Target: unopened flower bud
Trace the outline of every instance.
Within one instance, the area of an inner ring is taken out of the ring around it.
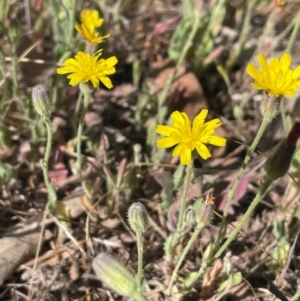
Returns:
[[[50,93],[46,86],[44,85],[38,85],[33,88],[32,93],[32,98],[34,107],[38,114],[47,119],[49,119],[53,110],[53,107]]]
[[[185,219],[184,219],[186,224],[189,226],[193,226],[194,225],[196,221],[196,217],[195,212],[193,209],[188,209],[185,214]]]
[[[106,285],[117,293],[123,296],[132,298],[140,301],[144,301],[145,299],[139,291],[137,283],[135,279],[131,273],[121,264],[116,260],[107,254],[103,252],[98,255],[92,262],[92,266],[96,274],[101,281]]]
[[[206,197],[206,199],[201,206],[198,212],[197,213],[196,220],[198,224],[204,226],[210,224],[213,216],[214,203],[215,197],[212,196],[212,189],[210,189],[207,194]]]
[[[300,122],[296,122],[287,137],[280,141],[273,151],[270,156],[265,163],[264,167],[267,174],[273,181],[281,177],[286,173],[287,173],[296,147],[296,143],[300,135]]]
[[[136,233],[142,233],[147,228],[148,224],[148,219],[146,209],[144,205],[138,202],[136,202],[131,205],[128,211],[128,219],[131,229]]]

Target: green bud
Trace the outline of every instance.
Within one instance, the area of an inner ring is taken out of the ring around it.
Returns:
[[[108,253],[99,253],[92,263],[92,266],[96,274],[101,281],[106,285],[117,293],[123,296],[133,298],[139,301],[145,301],[145,299],[138,290],[138,286],[136,281],[132,274],[121,264],[116,260],[107,254]]]
[[[148,224],[148,219],[146,209],[144,205],[138,202],[136,202],[131,205],[128,211],[128,219],[131,229],[136,233],[142,233],[147,228]]]
[[[188,226],[192,226],[194,225],[196,221],[196,217],[195,212],[193,209],[188,209],[185,214],[185,219],[184,217],[185,222]]]
[[[213,243],[209,243],[204,252],[202,257],[204,261],[210,261],[214,254],[216,247],[217,246]]]
[[[39,114],[46,119],[50,119],[53,108],[51,96],[49,91],[45,85],[38,85],[33,88],[32,93],[32,98],[34,107],[38,114]]]

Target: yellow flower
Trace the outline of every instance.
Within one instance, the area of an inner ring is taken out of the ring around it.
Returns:
[[[99,14],[97,10],[82,10],[80,16],[80,20],[82,24],[85,24],[88,29],[89,30],[91,31],[98,27],[99,27],[103,24],[104,20],[103,18],[99,18]]]
[[[217,118],[205,123],[205,119],[208,113],[208,109],[203,109],[194,119],[192,125],[190,120],[186,113],[181,113],[176,111],[171,114],[172,123],[170,126],[162,125],[158,125],[156,129],[157,133],[166,137],[158,140],[156,145],[160,148],[168,148],[177,145],[172,154],[174,156],[180,156],[180,163],[183,165],[188,165],[192,159],[192,152],[196,149],[199,155],[205,160],[211,157],[211,154],[205,144],[209,144],[217,146],[225,146],[227,139],[214,135],[215,129],[221,125],[221,120]]]
[[[69,58],[64,62],[64,66],[57,69],[57,74],[64,74],[71,73],[67,77],[70,81],[69,85],[74,86],[82,82],[84,83],[91,82],[95,88],[99,88],[99,81],[101,81],[107,88],[111,89],[113,86],[111,81],[107,75],[115,74],[116,70],[114,66],[115,66],[118,61],[116,57],[113,56],[107,59],[102,59],[98,60],[102,53],[100,52],[92,56],[90,53],[78,52],[75,56],[75,58]]]
[[[266,60],[265,56],[261,54],[257,57],[261,68],[261,70],[259,70],[251,63],[247,65],[246,71],[256,82],[251,84],[255,89],[260,90],[265,90],[269,96],[279,97],[284,95],[291,96],[295,94],[297,90],[300,85],[300,66],[294,69],[295,70],[290,69],[292,58],[288,53],[284,53],[280,59],[273,57],[270,59],[270,63]]]
[[[94,10],[83,10],[80,16],[81,24],[76,23],[75,28],[82,36],[82,37],[93,45],[99,44],[99,43],[103,42],[104,39],[110,36],[111,35],[99,36],[99,32],[96,29],[102,25],[104,20],[103,18],[99,18],[99,14],[98,11]]]

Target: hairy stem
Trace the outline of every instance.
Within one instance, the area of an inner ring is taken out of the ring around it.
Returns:
[[[248,150],[243,163],[240,169],[236,180],[232,188],[229,188],[228,196],[228,200],[223,214],[221,227],[220,234],[221,238],[223,236],[225,228],[226,218],[228,214],[228,211],[232,203],[237,189],[245,172],[247,165],[249,162],[255,149],[259,142],[268,125],[271,121],[269,117],[263,117],[263,119],[259,129],[251,145]]]
[[[188,243],[184,249],[179,259],[173,272],[168,286],[167,293],[169,295],[171,295],[173,285],[177,277],[177,274],[186,256],[193,244],[195,240],[198,236],[204,225],[202,224],[198,224],[193,234]]]
[[[137,244],[138,258],[138,265],[137,282],[139,287],[141,290],[142,285],[143,269],[143,250],[142,233],[138,231],[136,233]]]
[[[44,122],[46,126],[47,130],[47,141],[45,154],[44,159],[41,160],[41,164],[43,171],[44,181],[48,191],[48,199],[49,209],[51,213],[55,213],[56,203],[57,199],[56,192],[53,186],[50,182],[48,174],[48,167],[51,149],[53,134],[52,126],[51,121],[49,118],[44,118]]]

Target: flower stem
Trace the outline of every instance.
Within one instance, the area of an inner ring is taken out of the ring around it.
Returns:
[[[143,266],[143,247],[142,236],[142,232],[138,231],[136,233],[137,244],[138,258],[138,265],[137,282],[140,289],[141,289],[142,285]]]
[[[82,160],[81,147],[82,135],[84,124],[84,119],[88,109],[88,107],[90,100],[91,92],[88,85],[85,84],[81,82],[80,84],[80,88],[83,94],[83,109],[81,113],[79,122],[78,126],[77,137],[77,154],[76,169],[77,173],[79,176],[83,186],[85,192],[88,197],[91,198],[91,197],[88,191],[83,183],[82,170]]]
[[[191,179],[193,168],[193,161],[191,161],[191,162],[186,168],[186,174],[184,184],[184,188],[183,192],[182,197],[179,214],[176,231],[180,232],[182,229],[183,223],[183,219],[186,208],[186,201],[188,190],[188,189]]]
[[[195,281],[204,274],[207,268],[207,261],[203,259],[202,258],[202,263],[200,268],[196,275],[193,277],[187,280],[185,284],[187,288],[188,287],[191,287]]]
[[[269,177],[267,177],[261,187],[258,193],[247,210],[243,217],[230,235],[218,251],[209,261],[203,260],[200,268],[196,275],[190,279],[185,283],[187,287],[191,287],[195,281],[204,274],[209,264],[219,258],[229,245],[235,238],[245,223],[251,215],[260,201],[263,197],[273,181],[274,180]]]
[[[236,180],[233,187],[229,188],[228,197],[228,201],[226,205],[222,219],[220,234],[219,236],[222,237],[224,234],[226,220],[227,214],[228,216],[228,211],[231,205],[238,187],[244,174],[246,167],[249,162],[252,155],[262,136],[271,120],[272,119],[268,116],[264,116],[262,122],[258,131],[251,145],[248,150],[243,163],[241,167]]]
[[[300,10],[297,14],[295,23],[294,28],[291,35],[288,45],[286,49],[286,52],[289,53],[291,52],[293,46],[298,32],[300,27]]]
[[[53,213],[55,212],[56,204],[57,199],[56,192],[53,186],[50,182],[48,175],[48,163],[49,161],[51,148],[53,133],[51,121],[49,118],[44,118],[44,122],[46,126],[47,130],[47,140],[46,149],[44,157],[45,158],[41,160],[41,166],[43,170],[44,181],[48,191],[48,200],[49,210],[52,214]]]
[[[177,274],[186,256],[189,251],[195,240],[198,236],[200,232],[204,225],[202,223],[198,223],[196,227],[194,232],[188,243],[182,253],[176,265],[175,269],[174,269],[168,286],[167,293],[169,295],[171,295],[173,285],[175,280],[176,280]]]
[[[273,181],[274,180],[269,177],[267,177],[261,187],[258,193],[247,210],[243,217],[235,228],[231,233],[225,242],[220,248],[216,254],[213,257],[211,261],[213,261],[220,257],[225,250],[228,246],[233,240],[251,215],[258,204],[259,202],[262,198]]]
[[[282,100],[280,103],[280,112],[283,125],[284,129],[284,134],[287,135],[288,131],[286,121],[286,116],[284,103]]]
[[[174,254],[174,250],[178,243],[181,237],[181,235],[183,228],[184,214],[186,210],[186,200],[188,191],[189,183],[190,183],[193,169],[193,161],[191,161],[191,162],[186,168],[186,172],[183,191],[182,198],[180,206],[179,215],[177,223],[176,230],[170,235],[166,241],[165,246],[165,250],[167,255],[170,255],[172,258]]]
[[[18,61],[16,47],[17,44],[16,43],[12,43],[11,45],[12,49],[12,69],[13,87],[13,96],[15,97],[19,96],[19,92],[18,75],[17,77],[18,71],[17,67]]]

